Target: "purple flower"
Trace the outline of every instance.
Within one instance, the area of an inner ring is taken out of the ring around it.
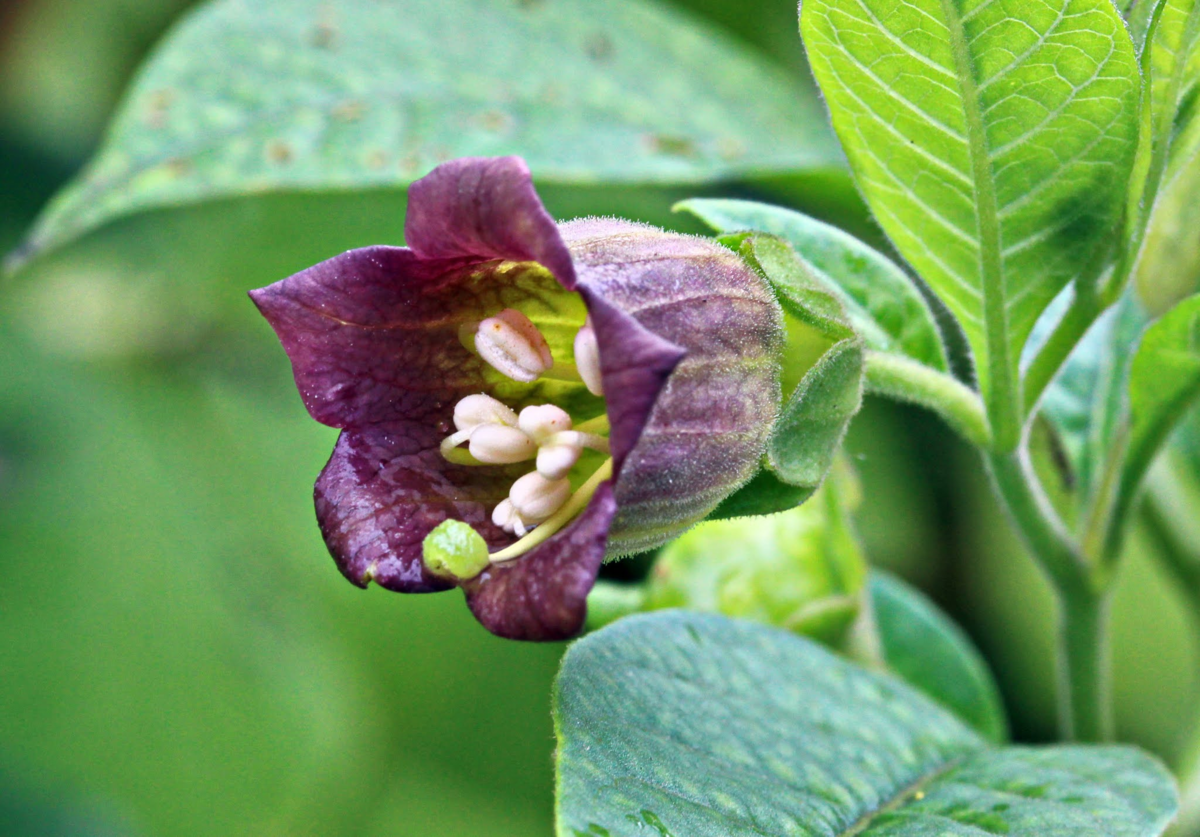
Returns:
[[[398,592],[428,592],[461,586],[478,621],[497,635],[530,640],[560,639],[579,632],[585,613],[585,602],[603,559],[656,547],[701,519],[755,472],[779,404],[780,311],[767,285],[733,253],[711,241],[620,220],[584,219],[557,225],[543,208],[522,160],[509,158],[451,160],[410,187],[405,247],[374,246],[347,252],[250,294],[286,348],[303,401],[314,419],[343,431],[315,487],[316,512],[326,542],[342,573],[357,586],[375,583]]]

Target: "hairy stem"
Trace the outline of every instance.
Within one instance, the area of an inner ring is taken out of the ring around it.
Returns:
[[[1111,686],[1108,663],[1107,616],[1107,593],[1043,494],[1021,449],[1007,454],[991,453],[987,459],[996,488],[1023,540],[1056,590],[1059,612],[1058,641],[1059,702],[1059,723],[1064,739],[1078,741],[1102,741],[1111,738]]]
[[[1108,594],[1069,594],[1059,590],[1058,660],[1058,710],[1060,733],[1065,740],[1088,742],[1111,741],[1113,734],[1108,616]]]
[[[955,430],[972,444],[984,449],[991,447],[991,431],[984,405],[978,393],[947,374],[939,372],[913,360],[891,353],[868,351],[866,355],[866,386],[868,392],[918,404],[937,413]]]

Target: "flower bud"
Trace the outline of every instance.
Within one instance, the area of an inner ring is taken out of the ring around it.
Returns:
[[[506,376],[519,382],[528,383],[535,381],[554,364],[547,340],[525,314],[510,308],[480,322],[475,334],[475,351],[491,366]]]
[[[567,479],[549,480],[536,471],[519,478],[513,485],[510,491],[509,498],[515,511],[526,524],[535,524],[546,520],[566,502],[571,492],[570,484]]]
[[[498,424],[485,424],[477,427],[471,433],[468,450],[480,462],[490,464],[510,464],[524,461],[534,458],[537,453],[537,445],[523,432],[519,429]]]
[[[457,430],[469,430],[483,424],[499,424],[513,427],[517,425],[518,417],[517,413],[497,399],[482,393],[466,396],[457,402],[454,409],[453,420]]]
[[[613,419],[612,452],[620,465],[614,491],[618,509],[607,543],[608,558],[631,554],[659,546],[695,524],[755,473],[780,405],[779,359],[782,343],[782,315],[770,287],[741,258],[715,241],[663,231],[646,225],[614,219],[581,219],[559,225],[574,262],[578,283],[587,293],[627,313],[646,331],[681,350],[682,357],[661,388],[632,448],[627,450],[617,418]],[[584,379],[600,368],[599,359],[627,349],[613,333],[612,316],[593,304],[588,324],[576,336],[576,365]],[[608,361],[603,389],[611,418],[620,414],[634,397],[623,377],[630,364]],[[597,361],[590,360],[589,330],[596,337]]]

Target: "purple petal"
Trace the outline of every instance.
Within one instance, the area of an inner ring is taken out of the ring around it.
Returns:
[[[343,432],[314,489],[317,515],[324,539],[340,570],[353,583],[364,588],[371,579],[384,588],[402,592],[430,592],[456,586],[427,572],[423,564],[422,542],[427,533],[448,517],[472,524],[494,550],[512,543],[515,538],[491,524],[490,510],[506,496],[513,480],[525,470],[522,466],[471,468],[446,463],[437,449],[440,436],[436,428],[405,421]]]
[[[685,350],[647,330],[631,316],[609,302],[586,285],[581,285],[579,289],[586,301],[601,352],[601,371],[610,426],[610,441],[614,465],[614,474],[618,475],[626,457],[636,444],[667,379],[686,354]]]
[[[316,420],[335,427],[350,428],[398,420],[433,423],[445,418],[446,402],[457,394],[479,391],[483,384],[483,364],[460,344],[456,333],[461,323],[476,318],[489,302],[479,284],[468,282],[469,264],[461,260],[427,260],[405,248],[378,246],[349,251],[249,294],[276,332],[292,362],[295,379],[305,405]]]
[[[524,161],[517,157],[461,158],[443,164],[409,187],[409,202],[405,228],[406,241],[413,250],[428,258],[450,258],[499,259],[537,262],[552,272],[567,289],[574,289],[575,275],[571,257],[559,234],[558,227],[543,205],[534,188],[529,170]]]
[[[605,482],[597,490],[588,506],[571,525],[525,555],[507,564],[494,566],[464,585],[468,603],[476,617],[489,631],[504,638],[539,641],[564,639],[576,635],[582,628],[586,613],[586,598],[593,585],[604,557],[608,530],[616,509],[610,482]]]

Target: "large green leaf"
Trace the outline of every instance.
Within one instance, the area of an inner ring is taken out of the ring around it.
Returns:
[[[401,188],[443,159],[464,155],[523,154],[544,183],[702,183],[752,174],[779,174],[837,166],[838,153],[810,92],[794,79],[711,27],[647,0],[557,0],[551,3],[456,0],[435,3],[389,4],[368,0],[267,0],[250,4],[236,0],[212,0],[190,15],[158,49],[128,94],[100,153],[78,181],[56,199],[36,227],[22,254],[25,258],[55,247],[122,216],[218,199],[273,193]]]
[[[865,671],[790,633],[715,616],[669,612],[628,617],[573,644],[564,660],[554,705],[558,735],[558,834],[562,837],[757,837],[787,835],[923,837],[992,834],[1026,837],[1057,835],[1144,837],[1161,834],[1176,808],[1171,778],[1156,761],[1128,747],[993,748],[949,713],[901,681]]]
[[[1001,742],[1007,737],[1007,723],[998,688],[986,664],[967,636],[921,592],[888,573],[873,571],[868,585],[885,662],[894,673],[946,707],[991,742]]]
[[[1041,312],[1071,279],[1093,280],[1121,214],[1138,135],[1139,75],[1135,50],[1117,10],[1109,0],[1069,0],[1011,5],[987,0],[805,0],[800,25],[814,70],[859,184],[878,219],[900,251],[959,318],[976,355],[978,374],[996,423],[1000,446],[1016,444],[1017,361],[1024,341]]]
[[[750,201],[726,199],[692,199],[676,205],[676,210],[690,212],[720,233],[754,230],[770,233],[787,241],[812,269],[815,279],[839,293],[851,322],[870,348],[883,351],[899,351],[938,370],[947,369],[946,353],[939,330],[921,293],[904,271],[884,255],[845,232],[794,210]]]

